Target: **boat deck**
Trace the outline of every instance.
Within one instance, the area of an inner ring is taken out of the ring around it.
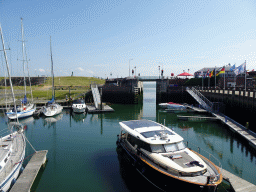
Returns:
[[[167,175],[170,175],[175,178],[189,182],[196,183],[203,185],[205,185],[207,182],[207,177],[216,172],[209,166],[207,168],[207,172],[206,172],[202,175],[193,176],[193,177],[186,176],[182,176],[178,174],[178,173],[173,170],[174,171],[167,169],[169,170],[167,170],[155,163],[151,161],[148,161],[147,158],[144,158],[150,166],[155,167],[162,172]]]
[[[1,153],[0,161],[2,161],[4,157],[5,158],[8,153],[8,148],[12,147],[12,151],[13,150],[8,160],[6,165],[1,169],[0,176],[0,183],[2,183],[7,176],[13,171],[13,167],[21,160],[22,156],[24,153],[24,149],[26,144],[24,138],[22,134],[18,134],[17,132],[12,134],[13,135],[13,139],[9,139],[9,135],[0,139],[0,155]],[[8,145],[7,149],[3,146]]]

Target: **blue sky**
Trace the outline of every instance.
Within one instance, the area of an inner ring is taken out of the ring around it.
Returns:
[[[178,74],[189,70],[190,74],[204,67],[222,66],[229,63],[239,65],[246,60],[248,70],[256,69],[256,57],[255,53],[256,47],[256,0],[235,1],[227,0],[223,1],[191,0],[166,1],[162,0],[153,1],[149,0],[100,0],[90,1],[74,0],[70,1],[62,0],[47,0],[43,1],[29,0],[0,0],[0,18],[6,46],[12,48],[7,54],[12,67],[12,76],[22,75],[22,51],[21,36],[21,17],[23,18],[24,32],[26,42],[27,56],[29,60],[29,68],[31,76],[36,75],[50,75],[50,35],[52,39],[53,60],[55,76],[68,76],[73,71],[75,76],[89,76],[110,77],[111,72],[113,77],[124,77],[129,75],[129,60],[132,69],[136,66],[136,74],[147,75],[159,75],[158,66],[163,67],[164,75]],[[1,54],[0,63],[4,60]]]

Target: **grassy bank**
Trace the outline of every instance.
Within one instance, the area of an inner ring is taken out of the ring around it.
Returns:
[[[70,89],[70,94],[72,98],[73,98],[82,93],[83,93],[87,92],[90,88],[90,86],[91,82],[95,82],[98,84],[104,84],[106,80],[97,79],[99,78],[87,77],[65,77],[61,76],[63,77],[55,77],[54,80],[54,84],[56,88],[55,93],[55,98],[58,99],[65,99],[66,95],[69,96],[69,91]],[[49,77],[44,84],[32,86],[32,90],[34,99],[46,100],[51,99],[52,95],[52,79],[53,78]],[[20,94],[24,93],[24,87],[22,86],[14,86],[15,94],[20,92]],[[27,97],[29,98],[31,97],[30,92],[30,88],[31,87],[27,86]],[[0,87],[0,89],[5,89],[5,87]],[[7,87],[8,90],[11,87]],[[18,99],[22,97],[17,97],[17,99]]]

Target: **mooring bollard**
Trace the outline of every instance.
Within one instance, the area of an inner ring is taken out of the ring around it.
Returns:
[[[246,127],[245,125],[246,129],[249,129],[249,122],[246,122]]]

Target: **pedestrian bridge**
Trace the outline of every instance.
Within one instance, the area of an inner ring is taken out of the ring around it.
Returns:
[[[138,80],[141,81],[155,81],[160,79],[164,79],[163,78],[162,76],[137,76]]]

